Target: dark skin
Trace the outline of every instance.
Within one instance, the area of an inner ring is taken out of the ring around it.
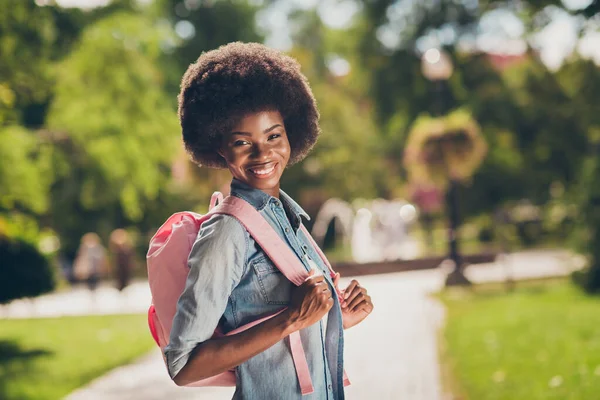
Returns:
[[[197,345],[186,365],[173,379],[176,384],[182,386],[219,374],[237,366],[269,348],[292,333],[315,324],[327,314],[334,303],[329,286],[322,275],[315,275],[315,271],[310,271],[309,276],[304,283],[293,290],[290,305],[284,312],[245,331],[233,335],[215,339],[210,339]],[[280,179],[289,160],[291,151],[282,116],[278,111],[265,111],[247,115],[224,137],[219,153],[226,161],[233,177],[274,197],[279,198]],[[373,310],[371,299],[365,290],[354,279],[343,292],[342,311],[344,329],[348,329],[364,320]],[[335,281],[336,288],[339,277],[337,273]]]

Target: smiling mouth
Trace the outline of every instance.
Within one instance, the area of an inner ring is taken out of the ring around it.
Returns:
[[[248,168],[247,167],[247,171],[251,172],[253,175],[259,178],[263,178],[270,177],[274,172],[277,165],[277,163],[268,163],[266,164],[258,165]]]

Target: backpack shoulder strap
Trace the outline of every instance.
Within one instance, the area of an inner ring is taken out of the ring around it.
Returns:
[[[254,207],[242,199],[234,196],[228,196],[217,206],[209,214],[226,214],[234,217],[242,224],[267,255],[284,275],[293,283],[298,286],[302,284],[308,276],[308,272],[302,263],[266,220],[260,214]]]
[[[210,211],[216,206],[223,202],[223,196],[221,192],[216,191],[212,194],[209,206],[209,211]]]
[[[336,274],[327,258],[323,252],[317,244],[307,229],[303,224],[301,224],[301,228],[305,235],[309,240],[316,251],[322,260],[328,268],[332,277],[333,278]]]

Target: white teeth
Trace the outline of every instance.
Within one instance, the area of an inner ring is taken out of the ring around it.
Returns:
[[[265,175],[270,173],[274,170],[274,166],[272,166],[266,169],[259,170],[255,169],[251,169],[249,170],[258,175]]]

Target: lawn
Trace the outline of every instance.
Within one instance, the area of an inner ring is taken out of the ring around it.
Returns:
[[[455,398],[465,400],[591,400],[600,399],[600,297],[588,297],[567,281],[554,281],[550,283],[539,283],[520,286],[512,293],[503,292],[500,288],[448,291],[441,296],[448,309],[446,326],[441,343],[446,386],[455,394]]]
[[[54,400],[62,398],[72,391],[113,368],[131,361],[151,349],[154,345],[147,328],[145,315],[114,315],[104,316],[69,317],[52,319],[0,320],[0,400]]]

